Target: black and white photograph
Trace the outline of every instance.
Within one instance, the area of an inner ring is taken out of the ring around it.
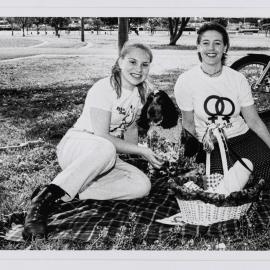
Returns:
[[[58,16],[39,15],[1,14],[0,23],[0,251],[60,251],[106,251],[185,252],[262,252],[270,250],[270,16],[238,13],[220,15],[191,12],[178,16],[139,16],[142,14],[103,16],[98,17],[58,12]]]

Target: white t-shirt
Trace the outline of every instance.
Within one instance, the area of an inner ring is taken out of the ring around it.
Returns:
[[[207,126],[213,123],[226,123],[226,127],[224,129],[225,133],[228,138],[234,137],[243,134],[247,132],[248,127],[244,120],[240,115],[241,107],[245,107],[254,104],[250,87],[244,75],[224,65],[221,75],[213,78],[203,73],[199,65],[194,67],[190,70],[179,76],[174,89],[176,101],[180,109],[186,111],[194,111],[194,115],[195,129],[199,140],[202,140],[202,138],[205,133]]]
[[[110,83],[110,77],[105,78],[100,80],[93,85],[89,91],[86,98],[82,114],[77,121],[74,126],[74,128],[82,130],[86,130],[93,133],[91,118],[90,117],[90,108],[98,108],[107,111],[111,112],[110,134],[118,137],[122,137],[127,128],[137,119],[142,107],[141,99],[138,91],[137,87],[132,91],[122,88],[122,93],[120,98],[117,98],[116,91],[112,87]],[[100,121],[97,118],[96,121]]]

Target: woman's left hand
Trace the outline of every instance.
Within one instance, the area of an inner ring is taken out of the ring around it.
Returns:
[[[156,154],[149,148],[144,147],[140,147],[141,149],[141,155],[149,161],[154,168],[159,169],[160,169],[163,164],[163,160],[162,162],[160,158],[159,158],[157,154]]]

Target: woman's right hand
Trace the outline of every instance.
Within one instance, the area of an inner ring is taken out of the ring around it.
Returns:
[[[145,147],[141,147],[141,155],[150,162],[153,167],[157,169],[160,169],[163,164],[163,161],[160,160],[157,154],[156,154],[149,148]]]

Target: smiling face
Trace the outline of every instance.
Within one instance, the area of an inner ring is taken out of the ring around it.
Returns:
[[[200,54],[202,59],[202,63],[206,65],[213,66],[220,66],[223,54],[223,53],[227,51],[227,46],[224,45],[223,37],[222,36],[218,31],[212,30],[208,30],[201,35],[200,43],[198,45],[198,51]]]
[[[133,90],[135,86],[145,81],[148,75],[151,61],[150,56],[145,50],[138,48],[134,48],[128,52],[124,57],[119,59],[119,65],[121,69],[121,77],[122,87],[131,90]]]

